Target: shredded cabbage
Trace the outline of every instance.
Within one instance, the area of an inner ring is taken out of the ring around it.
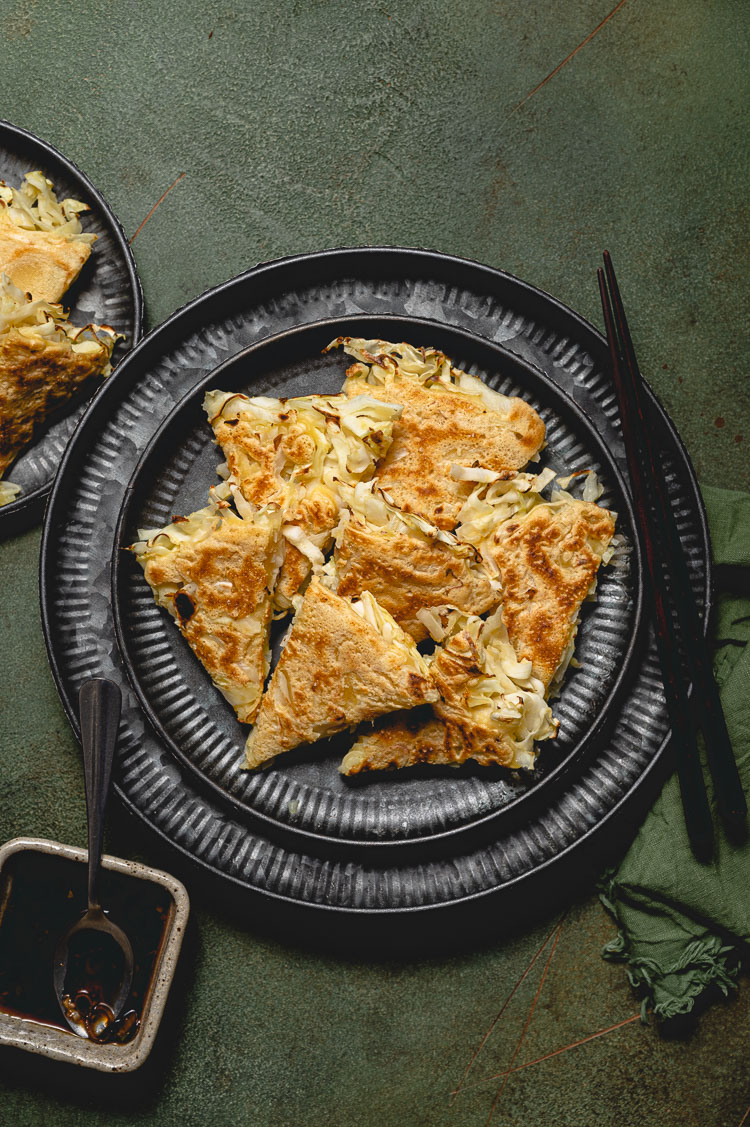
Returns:
[[[21,486],[7,481],[0,481],[0,507],[12,502],[18,496],[21,491]]]
[[[405,377],[417,380],[424,385],[430,387],[438,385],[448,391],[482,401],[486,407],[503,415],[509,414],[513,399],[492,389],[480,379],[454,367],[447,355],[434,348],[416,348],[404,342],[395,343],[374,339],[340,337],[330,342],[324,352],[340,347],[359,362],[347,372],[350,379],[381,386],[394,377]]]
[[[284,537],[309,559],[312,564],[316,566],[322,566],[324,562],[325,558],[323,553],[303,531],[298,525],[292,524],[286,524],[283,529],[283,533]]]
[[[393,422],[400,417],[403,409],[400,405],[386,403],[366,395],[349,398],[343,395],[300,397],[286,400],[247,396],[215,390],[206,394],[203,405],[210,422],[215,426],[221,421],[241,420],[249,424],[263,446],[279,450],[276,465],[278,491],[282,500],[289,484],[307,485],[323,481],[335,494],[339,482],[354,484],[364,476],[370,476],[391,444]],[[281,435],[294,441],[294,459],[278,447]],[[220,468],[222,476],[230,474],[225,462]]]
[[[487,484],[479,483],[464,503],[458,515],[459,523],[454,533],[458,539],[471,544],[481,552],[486,565],[494,575],[498,572],[493,557],[486,551],[487,543],[500,524],[520,513],[524,514],[545,501],[540,492],[556,477],[550,468],[542,470],[538,475],[521,473],[509,478],[499,478]]]
[[[388,611],[383,608],[369,591],[363,591],[358,600],[351,603],[353,610],[382,636],[386,642],[399,652],[410,668],[425,678],[430,677],[428,664],[419,652],[413,639],[398,624]]]
[[[341,491],[373,476],[377,464],[390,447],[394,422],[401,416],[403,408],[364,394],[350,398],[343,394],[306,396],[282,400],[214,390],[205,394],[203,407],[220,440],[227,460],[219,468],[225,496],[233,496],[239,509],[241,497],[277,502],[283,509],[283,537],[303,554],[315,569],[322,567],[341,508]],[[286,589],[274,593],[275,610],[285,613],[291,608]],[[244,424],[233,440],[231,425]],[[301,580],[293,573],[295,585]]]
[[[80,327],[67,323],[68,314],[61,305],[40,300],[33,300],[10,281],[4,272],[0,277],[0,335],[14,330],[30,340],[42,340],[64,345],[79,355],[99,353],[104,347],[108,359],[102,373],[106,377],[111,371],[109,360],[117,340],[125,338],[108,326],[91,324]]]
[[[38,170],[26,175],[20,187],[16,189],[0,181],[0,213],[6,215],[18,228],[45,232],[91,245],[97,238],[96,234],[83,232],[78,216],[90,208],[85,203],[69,198],[58,201],[51,182]]]
[[[557,493],[560,499],[567,500],[574,500],[573,496],[568,492],[570,485],[580,477],[585,478],[582,494],[582,500],[588,502],[596,502],[602,495],[604,491],[596,473],[592,468],[587,470],[577,471],[566,476],[557,478]]]
[[[428,541],[441,541],[456,548],[461,547],[454,535],[438,528],[417,514],[406,513],[396,507],[386,492],[378,488],[374,481],[365,481],[352,486],[343,483],[339,483],[339,494],[345,506],[342,510],[339,524],[334,531],[334,539],[339,542],[344,527],[353,515],[365,524],[387,531],[398,532],[406,532]]]
[[[615,534],[602,555],[602,565],[606,565],[610,563],[614,557],[624,555],[627,550],[627,544],[623,534]]]
[[[441,642],[466,628],[472,617],[460,610],[449,605],[420,609],[416,612],[417,617],[427,629],[434,641]]]
[[[473,680],[465,697],[465,704],[472,721],[485,728],[495,730],[512,744],[514,750],[513,767],[533,767],[535,759],[534,741],[554,738],[558,726],[544,697],[544,684],[533,675],[531,661],[519,661],[509,640],[502,616],[502,608],[498,608],[487,620],[454,612],[451,625],[455,631],[441,645],[446,652],[453,650],[459,659],[465,655],[467,639],[473,644],[471,651],[477,655],[481,673]],[[440,714],[439,704],[435,710]]]
[[[450,475],[454,480],[487,483],[496,481],[506,476],[502,473],[477,466],[468,467],[456,464],[451,464],[450,469]]]
[[[602,495],[604,490],[598,479],[596,472],[591,468],[587,475],[582,494],[583,501],[588,502],[596,502]]]

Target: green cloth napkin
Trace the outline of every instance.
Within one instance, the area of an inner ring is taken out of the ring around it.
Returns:
[[[606,874],[601,887],[601,900],[619,923],[619,935],[603,949],[605,958],[625,963],[631,983],[644,992],[644,1013],[651,1008],[657,1017],[671,1018],[691,1012],[700,997],[703,1004],[719,991],[727,995],[735,987],[744,948],[750,941],[750,840],[732,845],[723,833],[710,788],[710,775],[703,766],[714,814],[715,846],[712,862],[703,864],[693,857],[686,834],[677,777],[670,777],[618,868]],[[714,666],[730,736],[746,794],[750,796],[750,548],[750,494],[703,487],[712,541],[716,603]]]

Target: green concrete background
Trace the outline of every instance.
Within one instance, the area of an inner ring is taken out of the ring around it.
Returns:
[[[747,208],[748,11],[744,0],[626,0],[586,43],[614,6],[614,0],[344,2],[259,0],[251,4],[6,0],[0,4],[0,115],[54,143],[93,179],[132,236],[163,192],[182,176],[133,241],[151,327],[205,289],[264,259],[337,245],[379,243],[425,246],[479,259],[538,284],[598,323],[595,268],[604,245],[614,254],[644,369],[680,429],[703,482],[749,486],[750,409],[745,382],[748,295]],[[257,1127],[481,1126],[488,1122],[503,1069],[514,1066],[490,1119],[496,1127],[638,1123],[650,1127],[739,1127],[750,1105],[750,990],[709,1010],[692,1036],[670,1040],[634,1021],[585,1041],[634,1015],[639,1007],[621,969],[603,963],[598,952],[613,930],[592,893],[575,902],[566,916],[526,1037],[515,1052],[554,940],[550,941],[484,1043],[459,1095],[450,1097],[509,993],[560,916],[513,938],[453,957],[381,963],[326,954],[236,921],[207,893],[195,891],[195,927],[166,1044],[139,1087],[107,1088],[0,1053],[0,1121],[13,1127],[91,1123],[248,1124]],[[79,844],[86,842],[81,761],[48,672],[38,617],[36,580],[38,529],[0,545],[0,839],[35,833]],[[164,852],[123,811],[115,811],[108,849],[165,865]]]

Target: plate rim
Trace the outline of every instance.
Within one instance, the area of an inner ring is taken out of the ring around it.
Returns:
[[[113,370],[113,374],[124,360],[129,357],[143,338],[144,320],[144,302],[142,286],[131,247],[120,221],[101,193],[78,165],[54,146],[37,135],[0,117],[0,145],[8,134],[19,138],[24,145],[38,148],[47,159],[62,166],[71,178],[80,182],[95,202],[122,254],[132,294],[134,327],[132,344]],[[6,527],[10,533],[15,527],[33,519],[44,501],[50,494],[56,477],[62,462],[62,458],[53,477],[30,492],[21,495],[5,506],[0,506],[0,534],[4,534]],[[75,436],[75,431],[69,441]]]
[[[387,245],[342,246],[264,261],[202,293],[180,307],[139,341],[113,375],[124,378],[140,356],[148,353],[163,332],[171,330],[205,302],[217,300],[230,289],[280,270],[290,271],[308,264],[325,268],[327,263],[351,259],[396,261],[400,258],[416,264],[415,269],[441,274],[448,265],[470,272],[472,278],[484,283],[483,293],[495,295],[509,290],[522,295],[525,305],[530,301],[540,303],[547,324],[575,328],[588,351],[605,359],[608,350],[603,334],[592,323],[556,297],[506,271],[467,258],[430,249]],[[552,867],[564,865],[574,852],[582,853],[588,844],[600,837],[614,820],[621,819],[625,806],[633,807],[660,770],[671,736],[668,731],[636,781],[593,827],[545,862],[496,886],[433,903],[387,907],[356,906],[307,901],[252,884],[219,869],[171,838],[147,817],[116,782],[115,789],[126,808],[152,833],[198,873],[245,896],[282,904],[306,911],[351,918],[410,917],[458,908],[463,904],[520,890]],[[53,624],[47,580],[56,533],[55,518],[76,442],[84,435],[98,411],[99,400],[110,390],[102,386],[94,395],[64,453],[52,487],[42,532],[39,577],[41,619],[48,658],[58,696],[76,737],[80,741],[80,730],[74,704],[65,693],[63,673],[54,647]],[[659,417],[682,468],[692,504],[704,573],[703,590],[703,629],[706,634],[713,607],[713,572],[707,516],[695,471],[683,441],[668,414],[646,382],[648,405]]]
[[[124,492],[114,530],[110,569],[110,588],[115,635],[122,663],[145,716],[162,745],[171,752],[199,785],[207,788],[240,817],[260,820],[270,831],[311,843],[393,851],[430,845],[516,819],[525,807],[554,791],[606,730],[627,686],[647,625],[644,610],[644,574],[642,548],[637,532],[636,516],[624,476],[597,433],[595,424],[583,407],[531,361],[466,329],[422,317],[374,313],[323,318],[288,328],[251,343],[221,362],[189,390],[165,416],[141,452]],[[402,838],[391,838],[338,836],[283,823],[262,811],[254,809],[210,778],[188,757],[165,728],[141,684],[127,642],[121,608],[120,591],[125,581],[123,532],[143,469],[178,417],[225,369],[242,364],[249,358],[291,340],[331,328],[334,336],[340,335],[335,327],[378,322],[394,322],[465,339],[467,347],[476,346],[498,356],[498,369],[507,363],[511,379],[524,370],[557,400],[555,410],[560,407],[587,431],[622,497],[632,535],[633,626],[616,677],[589,728],[560,761],[536,785],[503,806],[446,829]]]

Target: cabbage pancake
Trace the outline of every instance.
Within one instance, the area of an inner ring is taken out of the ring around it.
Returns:
[[[424,608],[449,605],[478,616],[496,605],[500,597],[498,584],[490,579],[471,545],[459,543],[453,535],[438,529],[418,517],[403,513],[388,504],[370,483],[362,483],[346,494],[347,503],[334,536],[336,543],[333,559],[333,578],[339,594],[352,599],[367,590],[417,642],[426,639],[429,633],[417,613]]]
[[[349,395],[367,394],[403,405],[403,413],[393,429],[393,443],[376,473],[377,483],[401,510],[421,516],[443,530],[454,529],[460,508],[472,489],[472,470],[481,469],[508,474],[524,465],[541,450],[546,428],[535,410],[521,399],[499,394],[477,378],[453,367],[446,355],[434,349],[416,349],[409,345],[341,337],[328,347],[340,346],[359,362],[348,368],[344,391]]]
[[[289,610],[292,598],[306,580],[313,564],[321,566],[340,512],[339,483],[354,484],[370,477],[391,444],[393,420],[401,414],[401,408],[368,395],[350,399],[343,395],[298,397],[290,399],[252,398],[239,394],[211,390],[205,397],[204,408],[226,460],[227,481],[251,504],[279,503],[283,511],[283,533],[286,543],[285,556],[274,597],[276,609]]]
[[[92,377],[109,374],[111,353],[119,335],[107,326],[92,325],[77,327],[69,324],[61,306],[41,301],[32,301],[4,276],[0,276],[0,477],[32,438],[36,428],[54,410],[70,399],[82,384]]]
[[[327,589],[317,578],[313,577],[299,606],[246,746],[246,766],[252,769],[301,744],[312,743],[387,712],[419,705],[438,699],[426,664],[413,641],[368,592],[355,604]]]
[[[483,555],[496,564],[503,590],[502,612],[511,642],[520,658],[531,660],[534,675],[548,688],[559,682],[572,656],[581,605],[593,586],[599,566],[611,554],[609,550],[615,529],[615,515],[597,504],[571,499],[537,504],[522,516],[500,522],[482,549]]]
[[[37,171],[26,175],[24,182],[17,190],[0,181],[0,272],[4,272],[16,286],[36,299],[57,302],[78,276],[91,251],[91,244],[98,236],[83,232],[78,214],[90,210],[86,204],[72,199],[58,201],[51,182]]]
[[[372,729],[363,733],[343,760],[339,770],[347,776],[365,771],[403,768],[423,764],[457,766],[471,759],[482,765],[496,764],[514,768],[533,768],[536,756],[535,741],[554,738],[558,727],[543,696],[543,684],[532,674],[531,662],[517,660],[498,610],[487,620],[453,614],[453,630],[437,648],[429,669],[441,699],[433,705],[433,715],[416,723],[408,713],[386,718]]]
[[[264,681],[269,669],[268,637],[271,618],[270,591],[280,564],[280,510],[271,504],[253,513],[251,520],[235,514],[228,505],[212,500],[210,504],[186,517],[177,517],[163,529],[139,530],[139,540],[132,547],[158,605],[167,610],[215,685],[233,707],[240,721],[252,723],[260,702]]]

